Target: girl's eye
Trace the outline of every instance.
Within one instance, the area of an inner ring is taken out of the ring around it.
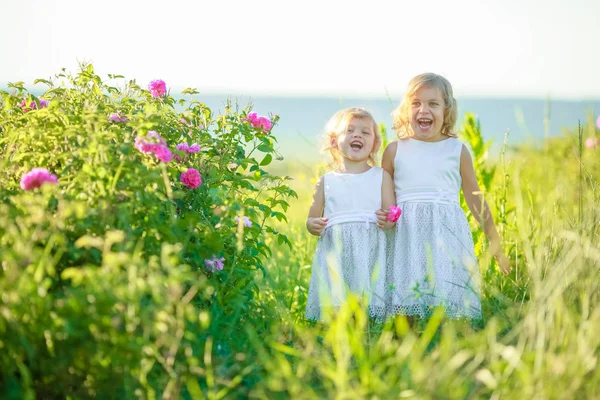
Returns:
[[[412,102],[412,106],[419,106],[419,102]]]
[[[431,103],[432,106],[438,106],[439,104],[435,102]]]
[[[368,131],[363,131],[362,133],[365,135],[369,135],[371,133]]]

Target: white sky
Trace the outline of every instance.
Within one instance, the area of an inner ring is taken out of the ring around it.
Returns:
[[[425,71],[437,72],[447,77],[453,85],[457,96],[584,98],[600,98],[600,0],[387,0],[323,0],[271,1],[231,0],[203,1],[105,0],[94,2],[83,0],[0,0],[2,35],[0,39],[0,87],[9,82],[21,80],[31,84],[35,78],[48,78],[64,67],[75,72],[78,60],[92,61],[98,74],[119,73],[144,85],[151,79],[164,79],[171,88],[195,87],[206,93],[302,95],[386,96],[401,93],[412,76]]]

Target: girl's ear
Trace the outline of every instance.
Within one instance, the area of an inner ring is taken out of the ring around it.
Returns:
[[[330,136],[330,144],[331,148],[337,148],[337,137],[333,136]]]

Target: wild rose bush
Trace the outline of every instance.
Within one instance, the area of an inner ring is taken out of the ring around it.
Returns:
[[[177,100],[169,95],[166,83],[154,81],[146,89],[112,74],[105,83],[87,64],[74,76],[61,71],[53,81],[37,80],[49,88],[40,98],[28,93],[23,83],[10,84],[10,92],[0,92],[0,293],[0,386],[3,398],[32,396],[129,397],[178,396],[183,390],[192,395],[206,385],[207,359],[235,361],[219,365],[221,377],[248,376],[252,370],[251,354],[246,354],[245,327],[250,325],[259,332],[268,317],[255,299],[257,274],[264,274],[263,262],[272,252],[265,242],[267,236],[284,245],[289,240],[270,226],[272,220],[285,221],[286,199],[296,194],[287,186],[287,178],[272,175],[263,169],[277,157],[272,129],[278,117],[253,123],[248,110],[226,105],[223,115],[216,115],[200,101],[191,98],[196,92],[187,88],[183,93],[191,99]],[[211,388],[228,386],[219,379]]]

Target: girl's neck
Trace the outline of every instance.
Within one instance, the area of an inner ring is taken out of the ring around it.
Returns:
[[[352,161],[347,159],[343,159],[340,165],[336,171],[342,173],[357,174],[362,173],[367,171],[372,167],[365,161]]]
[[[417,135],[413,132],[410,132],[408,136],[409,138],[425,142],[439,142],[448,139],[448,136],[445,135],[440,132],[432,135],[428,137],[424,137]]]

